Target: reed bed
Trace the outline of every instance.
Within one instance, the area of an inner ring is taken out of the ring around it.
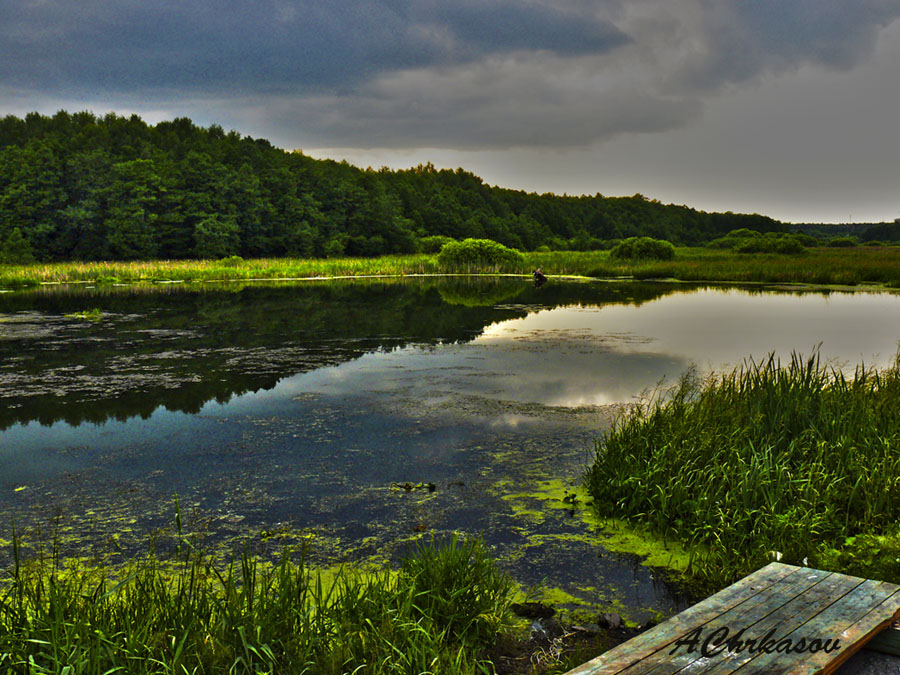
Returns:
[[[277,565],[264,564],[245,550],[223,569],[193,541],[182,540],[175,561],[162,562],[152,551],[117,571],[67,566],[55,555],[22,562],[17,539],[14,535],[15,563],[0,584],[0,672],[55,673],[330,673],[485,673],[493,671],[491,664],[480,656],[504,628],[513,588],[511,580],[496,569],[481,541],[453,538],[443,544],[423,543],[410,554],[399,570],[364,574],[344,568],[328,579],[307,568],[303,553],[286,553]]]
[[[372,258],[297,259],[293,258],[200,260],[109,262],[76,262],[11,266],[0,265],[0,288],[19,288],[48,283],[131,283],[148,282],[323,278],[357,276],[397,276],[450,273],[477,274],[493,273],[529,275],[539,267],[548,275],[576,275],[603,278],[673,279],[687,281],[785,283],[825,285],[855,285],[868,283],[900,287],[900,247],[811,248],[805,255],[741,254],[726,250],[681,247],[676,250],[676,259],[668,261],[631,260],[612,259],[607,251],[578,252],[574,251],[526,252],[520,261],[482,267],[470,265],[440,265],[436,254],[395,255]]]
[[[583,477],[601,514],[627,517],[696,547],[698,552],[692,568],[695,578],[713,586],[723,586],[776,558],[788,563],[827,566],[900,583],[900,556],[866,567],[860,557],[876,537],[886,552],[899,547],[900,480],[900,367],[878,372],[859,367],[851,378],[821,363],[817,355],[804,360],[795,354],[785,367],[772,357],[761,363],[750,362],[732,372],[699,380],[695,374],[687,373],[673,391],[623,415],[597,445],[594,461]]]
[[[596,277],[632,276],[637,279],[670,278],[685,281],[703,281],[749,283],[778,283],[824,285],[839,285],[880,284],[896,287],[900,286],[900,247],[857,247],[844,249],[828,248],[809,249],[803,255],[769,254],[746,254],[723,250],[700,248],[677,248],[675,259],[670,261],[620,261],[599,258],[597,266],[582,273]]]

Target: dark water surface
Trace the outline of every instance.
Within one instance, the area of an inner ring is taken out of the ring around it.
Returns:
[[[537,289],[520,279],[308,282],[285,284],[130,287],[55,287],[0,295],[0,512],[36,540],[54,530],[73,551],[113,558],[140,549],[150,533],[173,522],[175,493],[192,526],[218,541],[248,535],[275,545],[309,540],[314,560],[323,564],[352,560],[389,562],[418,537],[459,531],[483,535],[516,579],[528,586],[544,579],[559,600],[569,596],[640,619],[681,606],[672,591],[639,555],[611,551],[600,543],[613,526],[592,527],[588,509],[560,500],[574,491],[594,443],[619,405],[680,376],[693,363],[703,371],[738,364],[746,357],[814,350],[841,367],[889,365],[900,337],[900,296],[884,293],[839,294],[767,292],[634,283],[554,282]],[[73,315],[99,308],[97,321]]]

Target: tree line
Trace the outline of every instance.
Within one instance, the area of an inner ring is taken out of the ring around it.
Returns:
[[[185,117],[150,125],[139,117],[60,112],[51,117],[34,113],[0,119],[0,262],[87,260],[118,260],[293,256],[304,257],[366,256],[417,252],[426,237],[487,238],[524,251],[540,248],[586,250],[610,247],[618,239],[645,235],[679,244],[701,244],[739,227],[765,232],[787,232],[788,225],[758,214],[708,213],[683,206],[667,205],[643,197],[562,196],[493,187],[465,169],[439,170],[429,163],[402,171],[361,169],[344,162],[316,159],[213,125],[203,129]]]

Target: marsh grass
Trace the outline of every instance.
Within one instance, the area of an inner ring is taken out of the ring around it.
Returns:
[[[196,538],[181,537],[172,560],[158,558],[152,545],[147,554],[116,570],[64,563],[57,551],[27,561],[22,559],[18,535],[12,541],[14,563],[0,584],[0,672],[57,673],[452,673],[492,672],[492,666],[479,656],[504,629],[514,584],[495,568],[481,541],[458,539],[420,544],[406,557],[400,570],[365,573],[344,567],[332,576],[319,575],[305,564],[305,551],[286,551],[278,564],[266,564],[243,549],[224,567],[201,550]]]
[[[887,567],[867,567],[853,549],[854,537],[859,537],[857,554],[865,549],[866,538],[882,537],[884,550],[900,549],[896,525],[900,516],[900,375],[897,365],[880,373],[860,367],[851,378],[820,363],[818,356],[803,359],[795,354],[787,366],[772,358],[703,380],[689,372],[671,392],[621,417],[597,447],[594,462],[585,475],[585,482],[601,514],[630,518],[704,550],[693,562],[694,577],[719,587],[780,556],[782,562],[820,564],[900,582],[900,560]]]
[[[362,276],[398,276],[429,274],[485,274],[494,273],[529,275],[540,266],[548,276],[577,275],[604,278],[675,279],[686,281],[787,283],[826,285],[856,285],[869,283],[900,287],[900,247],[857,247],[851,248],[816,248],[801,256],[773,254],[738,254],[728,250],[678,247],[674,259],[665,261],[614,259],[605,251],[578,252],[574,251],[529,252],[514,260],[486,265],[473,264],[469,261],[439,264],[437,254],[398,255],[369,258],[295,259],[289,258],[242,260],[236,257],[218,260],[64,263],[20,265],[0,265],[0,288],[26,288],[45,283],[155,283],[173,281],[196,282],[226,280],[326,278]]]

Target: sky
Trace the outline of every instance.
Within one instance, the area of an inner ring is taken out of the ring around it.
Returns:
[[[185,116],[204,126],[216,124],[316,157],[343,159],[360,166],[404,168],[429,161],[439,167],[465,167],[490,184],[542,193],[635,195],[705,210],[759,213],[790,222],[880,222],[900,218],[900,0],[215,0],[0,0],[0,114],[23,115],[34,110],[49,115],[59,110],[137,114],[150,123]]]

